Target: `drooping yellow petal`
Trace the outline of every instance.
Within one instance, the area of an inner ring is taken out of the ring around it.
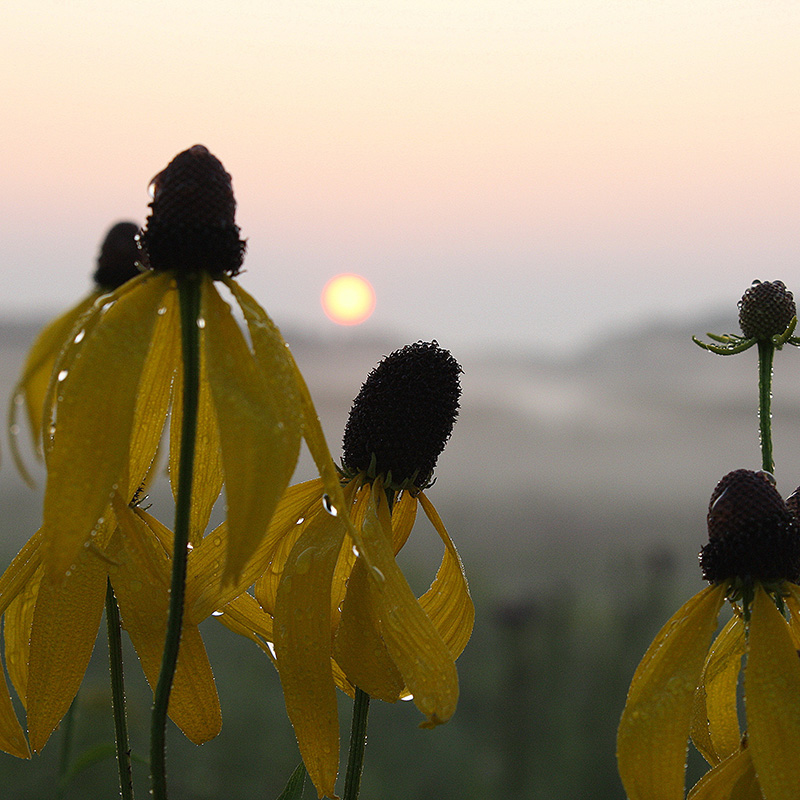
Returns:
[[[16,715],[9,693],[8,687],[2,669],[0,669],[0,750],[23,759],[30,758],[30,750],[22,728]]]
[[[800,662],[786,621],[777,609],[772,599],[760,584],[756,584],[748,635],[748,652],[744,685],[749,748],[758,779],[765,796],[771,800],[796,800],[800,783]]]
[[[40,566],[9,605],[5,612],[3,634],[5,645],[6,664],[9,677],[21,701],[25,704],[27,696],[28,671],[32,620],[44,567]]]
[[[157,313],[170,279],[168,275],[154,275],[151,280],[134,280],[125,285],[135,284],[106,310],[101,320],[80,344],[80,357],[73,359],[65,377],[61,380],[56,415],[56,430],[47,459],[48,475],[43,510],[44,559],[49,565],[47,572],[57,580],[68,570],[83,542],[87,541],[105,509],[115,488],[123,477],[130,452],[131,431],[141,375]]]
[[[153,331],[152,341],[143,367],[134,417],[130,448],[130,462],[127,472],[127,479],[119,493],[129,502],[144,485],[153,466],[169,409],[174,374],[180,371],[180,331],[177,307],[176,292],[173,287],[164,294]]]
[[[219,496],[223,482],[223,470],[217,419],[209,385],[205,378],[207,374],[205,336],[200,334],[200,372],[201,378],[198,389],[197,427],[193,471],[192,500],[190,515],[190,541],[195,547],[199,545],[208,523],[212,509]],[[172,414],[170,429],[169,470],[173,496],[177,499],[183,403],[183,369],[181,365],[175,372]]]
[[[205,277],[202,291],[202,308],[207,358],[207,373],[218,421],[225,481],[229,542],[224,574],[226,580],[237,579],[267,533],[269,522],[294,470],[299,452],[300,430],[294,414],[286,416],[285,398],[276,397],[277,386],[268,379],[257,365],[227,304],[221,298],[211,280]]]
[[[63,348],[70,340],[70,335],[76,333],[75,325],[103,292],[96,289],[74,307],[48,324],[38,335],[26,359],[20,379],[13,391],[8,413],[9,440],[12,457],[21,475],[32,486],[33,482],[24,464],[19,448],[19,426],[17,416],[20,405],[25,406],[35,451],[41,454],[41,435],[45,398],[56,359]]]
[[[736,800],[763,800],[762,795],[751,759],[749,749],[745,748],[736,751],[708,772],[693,788],[688,795],[687,800]]]
[[[13,599],[19,594],[41,564],[42,532],[40,528],[24,545],[0,578],[0,614],[4,613]]]
[[[363,559],[357,559],[349,578],[339,623],[334,640],[333,653],[335,659],[351,682],[373,697],[388,702],[397,702],[405,686],[404,681],[387,650],[380,633],[380,621],[372,594],[376,590],[371,587],[368,571]]]
[[[360,534],[356,532],[356,546],[366,561],[370,578],[375,588],[383,638],[390,655],[404,679],[417,707],[427,718],[422,727],[430,727],[447,721],[455,711],[458,697],[458,678],[452,654],[415,597],[395,560],[391,540],[391,520],[381,480],[377,478],[373,484],[367,513]]]
[[[81,548],[67,574],[60,582],[44,579],[40,582],[31,629],[29,666],[26,703],[30,744],[34,753],[41,750],[71,704],[81,684],[93,650],[105,602],[108,564],[90,548]],[[107,521],[101,526],[104,534],[114,523]]]
[[[415,523],[418,501],[416,496],[408,491],[403,491],[394,504],[392,510],[392,538],[394,552],[396,556],[405,544]]]
[[[745,650],[744,623],[740,616],[733,616],[715,640],[707,656],[699,686],[695,696],[691,732],[691,737],[696,746],[710,764],[714,765],[734,754],[739,748],[741,737],[739,726],[737,706],[737,688],[741,663]]]
[[[119,565],[111,571],[111,580],[119,605],[121,618],[135,648],[148,682],[154,688],[158,681],[165,637],[169,602],[170,563],[163,549],[144,520],[134,511],[115,504],[119,529],[108,548],[109,554]],[[213,675],[197,625],[185,623],[182,629],[180,649],[168,708],[169,716],[192,742],[200,744],[214,738],[221,728],[221,713]]]
[[[444,543],[445,549],[442,561],[434,581],[429,589],[419,600],[421,606],[431,620],[455,659],[460,655],[469,640],[473,629],[475,613],[461,559],[438,514],[424,492],[420,492],[419,501],[428,518]]]
[[[226,605],[215,619],[236,633],[244,636],[255,642],[270,658],[274,663],[275,657],[274,648],[273,618],[263,611],[253,596],[245,592]]]
[[[650,646],[634,674],[618,730],[617,741],[617,755],[619,772],[629,800],[681,800],[684,796],[684,774],[693,700],[709,645],[725,595],[725,585],[707,587],[684,604],[663,627]]]
[[[293,725],[303,759],[320,797],[334,797],[335,782],[338,769],[339,731],[336,692],[332,673],[330,605],[331,579],[345,533],[342,522],[319,507],[303,525],[303,532],[290,553],[277,593],[274,624],[276,657],[288,714]]]

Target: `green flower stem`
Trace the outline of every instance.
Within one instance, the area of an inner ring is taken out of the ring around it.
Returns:
[[[345,783],[342,800],[357,800],[359,793],[365,751],[367,726],[370,698],[368,694],[356,686],[349,746],[349,754],[345,777]]]
[[[348,759],[345,776],[345,785],[342,800],[354,800],[358,798],[365,754],[367,725],[370,699],[369,694],[356,687],[355,692],[349,747]],[[385,494],[390,514],[392,513],[395,497],[395,491],[386,487]]]
[[[63,733],[60,752],[59,756],[58,785],[56,797],[62,797],[64,789],[65,780],[70,768],[73,738],[78,701],[78,696],[76,695],[71,704],[61,724],[61,729]]]
[[[771,426],[771,392],[774,350],[774,345],[769,341],[758,341],[759,376],[759,417],[760,439],[762,458],[762,469],[770,474],[774,472]]]
[[[120,796],[125,800],[133,800],[134,796],[133,792],[129,742],[126,719],[121,630],[119,611],[110,580],[107,583],[107,590],[105,603],[109,650],[109,661],[111,678],[112,700],[117,756],[120,784]]]
[[[198,325],[201,296],[201,278],[196,275],[178,276],[184,373],[181,443],[175,517],[171,588],[166,637],[159,680],[155,691],[152,717],[150,756],[153,800],[167,800],[165,753],[166,722],[169,699],[176,667],[181,635],[187,566],[187,547],[189,540],[191,497],[197,425],[200,363],[200,337]]]

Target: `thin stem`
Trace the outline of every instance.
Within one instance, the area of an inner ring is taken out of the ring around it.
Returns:
[[[106,615],[109,651],[109,661],[111,678],[112,700],[117,756],[120,784],[120,794],[123,800],[133,800],[134,796],[133,792],[129,742],[126,718],[121,629],[119,610],[110,580],[107,582],[106,605]]]
[[[356,800],[359,794],[366,742],[366,735],[370,698],[368,694],[356,686],[350,736],[348,760],[346,769],[344,790],[342,800]]]
[[[178,277],[184,372],[181,442],[175,517],[171,589],[167,629],[160,673],[155,693],[151,729],[151,744],[150,753],[152,793],[155,800],[167,800],[165,753],[166,723],[169,700],[176,667],[181,635],[187,565],[187,547],[189,540],[191,497],[197,425],[200,361],[199,353],[200,343],[198,323],[201,295],[201,278],[189,275]]]
[[[762,458],[762,469],[767,472],[772,473],[774,468],[771,427],[771,390],[774,347],[771,341],[759,341],[758,346],[759,374],[759,417],[760,439]]]

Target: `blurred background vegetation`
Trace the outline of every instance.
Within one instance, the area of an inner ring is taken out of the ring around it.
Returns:
[[[418,729],[421,718],[412,703],[372,703],[362,795],[365,800],[502,798],[624,800],[614,758],[616,727],[633,670],[658,629],[701,585],[696,556],[704,540],[707,500],[720,477],[732,468],[759,468],[754,358],[721,359],[700,351],[687,339],[692,332],[735,330],[735,324],[706,322],[628,332],[558,363],[523,353],[454,353],[464,367],[462,413],[437,469],[438,482],[428,491],[461,552],[478,612],[473,637],[458,664],[462,695],[454,719],[432,731]],[[210,618],[202,626],[222,703],[223,733],[202,747],[193,746],[171,725],[167,755],[170,791],[175,800],[275,800],[300,759],[274,668],[260,650]],[[55,733],[41,755],[25,762],[0,753],[0,797],[15,800],[110,798],[117,796],[106,647],[102,628],[91,666],[75,704],[70,764],[87,754],[107,754],[84,769],[62,790],[57,786],[66,725]],[[351,338],[307,339],[290,332],[287,337],[309,384],[335,455],[352,398],[379,357],[407,342]],[[774,410],[778,487],[786,497],[800,481],[800,399],[800,361],[794,351],[777,355]],[[32,492],[16,475],[4,445],[0,487],[0,557],[3,569],[40,523],[42,486]],[[151,694],[127,638],[125,663],[133,756],[146,759]],[[441,555],[440,543],[426,524],[419,524],[401,555],[401,564],[418,594],[430,583]],[[6,398],[39,324],[0,326],[0,389]],[[136,795],[148,796],[147,766],[134,762]],[[157,517],[171,521],[163,487],[151,495]],[[351,703],[341,697],[342,741],[346,749]],[[307,458],[298,468],[298,480],[309,476]],[[697,775],[701,764],[690,761],[690,775]]]

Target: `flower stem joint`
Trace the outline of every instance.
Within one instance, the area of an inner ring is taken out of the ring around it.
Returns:
[[[246,245],[239,235],[240,230],[234,221],[236,205],[232,187],[232,180],[220,161],[202,145],[196,145],[177,155],[152,181],[153,200],[150,204],[152,211],[141,239],[153,269],[160,271],[174,270],[178,276],[205,272],[215,279],[239,274]]]
[[[429,486],[436,462],[451,434],[459,409],[461,367],[452,355],[433,341],[408,345],[384,358],[368,376],[353,404],[344,433],[342,462],[345,475],[351,478],[362,472],[370,480],[383,474],[387,490],[424,489]]]

